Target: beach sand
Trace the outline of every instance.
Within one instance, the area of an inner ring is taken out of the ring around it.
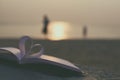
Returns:
[[[65,59],[71,62],[76,65],[84,71],[88,73],[88,76],[84,77],[85,78],[77,77],[58,77],[53,75],[49,75],[43,74],[39,72],[17,68],[4,65],[1,62],[0,65],[0,80],[62,80],[60,79],[65,80],[102,80],[117,79],[119,80],[120,78],[120,63],[119,65],[120,57],[120,40],[63,40],[59,41],[41,40],[34,40],[34,43],[38,43],[43,45],[45,50],[44,53],[45,54],[61,58]],[[18,44],[19,40],[15,39],[0,39],[0,47],[7,47],[9,46],[14,47],[18,47]]]

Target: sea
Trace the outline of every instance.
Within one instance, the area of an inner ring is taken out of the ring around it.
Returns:
[[[53,23],[52,21],[48,27],[48,35],[49,35],[48,37],[53,40],[70,39],[82,39],[84,38],[83,33],[84,30],[83,30],[86,25],[86,30],[87,38],[92,39],[120,39],[120,26],[116,25],[88,25],[72,24],[71,22],[71,24],[67,22],[58,21],[54,21]],[[42,34],[43,28],[44,28],[42,24],[32,24],[34,25],[30,24],[31,25],[27,24],[4,24],[2,25],[1,23],[0,28],[0,38],[20,38],[22,36],[27,35],[32,37],[33,38],[40,39],[44,39],[45,37],[43,33]],[[52,39],[55,38],[57,39]]]
[[[82,32],[83,26],[78,26],[74,27],[72,26],[69,31],[65,31],[68,33],[61,32],[64,30],[61,28],[57,28],[54,30],[51,31],[58,31],[54,33],[55,34],[59,35],[59,36],[53,35],[51,39],[51,34],[47,39],[43,33],[42,35],[42,27],[37,26],[21,26],[23,25],[16,26],[2,25],[0,28],[0,47],[18,47],[19,39],[22,36],[27,35],[32,37],[34,41],[34,43],[38,43],[43,45],[45,50],[44,49],[44,54],[53,56],[61,58],[67,60],[71,62],[77,66],[87,74],[85,77],[73,77],[75,76],[69,77],[62,77],[51,75],[43,74],[40,72],[32,71],[27,69],[23,69],[7,66],[1,63],[0,64],[0,80],[120,80],[120,41],[119,37],[120,35],[117,33],[120,33],[118,29],[117,28],[109,27],[103,27],[87,26],[87,35],[85,36],[83,36]],[[61,33],[62,35],[62,38],[61,35],[60,37]],[[59,26],[61,26],[60,23]],[[65,36],[63,36],[63,35],[67,35]],[[59,31],[60,29],[60,33]]]

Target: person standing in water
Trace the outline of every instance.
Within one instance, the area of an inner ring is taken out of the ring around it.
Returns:
[[[86,38],[87,36],[87,26],[84,26],[83,29],[83,37]]]
[[[42,31],[44,35],[47,35],[48,31],[48,26],[50,22],[46,14],[45,16],[44,14],[43,19],[43,31]]]

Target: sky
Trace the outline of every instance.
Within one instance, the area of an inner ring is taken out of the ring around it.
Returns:
[[[55,21],[60,21],[67,22],[71,24],[75,24],[71,27],[72,32],[68,33],[67,34],[79,37],[81,37],[82,33],[81,28],[83,28],[79,26],[87,25],[89,30],[89,37],[102,37],[107,38],[105,37],[116,38],[120,38],[120,0],[0,0],[0,37],[5,37],[11,36],[9,37],[16,36],[20,37],[19,36],[27,34],[32,35],[39,37],[40,32],[41,31],[39,30],[43,28],[39,26],[41,26],[44,14],[47,14],[50,20],[54,22]]]
[[[76,24],[82,24],[99,25],[113,25],[120,26],[120,6],[120,0],[0,0],[0,24],[40,24],[42,21],[43,15],[46,14],[48,15],[51,20],[65,21]]]

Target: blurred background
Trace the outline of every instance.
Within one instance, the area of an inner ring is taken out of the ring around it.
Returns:
[[[43,15],[46,14],[50,20],[50,24],[51,22],[53,24],[49,26],[49,38],[54,40],[53,38],[57,37],[57,39],[79,39],[83,38],[83,27],[86,26],[87,26],[87,38],[91,39],[119,39],[120,37],[120,12],[120,8],[119,10],[120,5],[120,1],[118,0],[50,0],[52,1],[46,0],[0,0],[0,38],[18,38],[24,35],[28,35],[38,39],[44,39],[44,35],[42,34],[43,24]],[[56,36],[56,34],[58,35],[60,36]],[[54,28],[53,26],[54,24]],[[57,29],[56,27],[57,25]]]

